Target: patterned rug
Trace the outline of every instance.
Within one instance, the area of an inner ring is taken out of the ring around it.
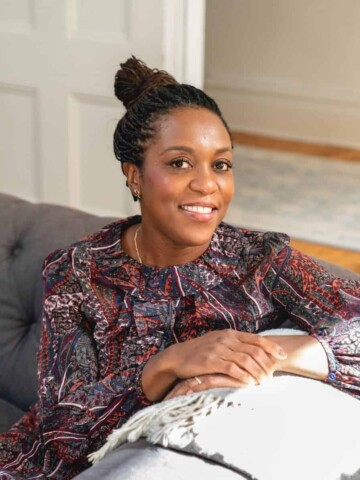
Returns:
[[[236,146],[234,150],[234,168],[236,191],[232,206],[225,219],[230,223],[253,229],[287,232],[292,238],[360,251],[360,162],[340,161],[288,152],[280,152],[244,146]]]

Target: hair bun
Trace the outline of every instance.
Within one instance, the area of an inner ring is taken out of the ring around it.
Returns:
[[[115,75],[115,83],[114,85],[115,95],[124,105],[127,110],[145,93],[154,88],[161,86],[178,83],[171,75],[164,71],[156,69],[150,69],[145,63],[133,56],[124,62],[120,64],[120,68]]]

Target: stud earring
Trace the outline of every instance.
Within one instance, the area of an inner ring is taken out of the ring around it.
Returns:
[[[134,189],[133,194],[139,201],[141,199],[141,195],[139,190],[138,189]]]

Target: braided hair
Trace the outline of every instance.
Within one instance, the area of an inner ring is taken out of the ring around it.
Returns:
[[[113,142],[115,156],[122,164],[129,162],[141,167],[146,147],[156,134],[156,121],[162,116],[175,109],[183,107],[204,108],[216,114],[221,120],[230,135],[230,130],[222,116],[221,112],[215,101],[204,92],[196,87],[185,84],[179,84],[171,75],[164,71],[150,68],[142,61],[133,56],[125,62],[120,64],[120,69],[116,72],[114,88],[115,95],[123,104],[127,110],[125,114],[119,121],[115,130]]]

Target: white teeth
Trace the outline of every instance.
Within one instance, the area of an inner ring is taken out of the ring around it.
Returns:
[[[208,207],[200,206],[190,206],[184,205],[186,206],[182,206],[181,208],[188,211],[193,212],[204,214],[208,214],[212,212],[212,208]]]

